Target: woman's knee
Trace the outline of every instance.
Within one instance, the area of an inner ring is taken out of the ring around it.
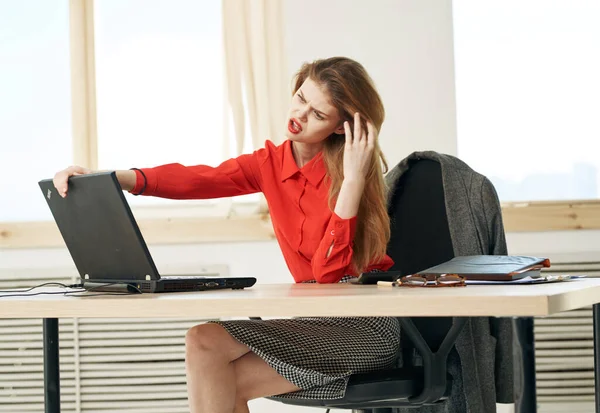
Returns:
[[[186,334],[185,341],[186,351],[196,353],[210,353],[217,352],[221,349],[223,349],[223,344],[224,336],[228,334],[222,327],[216,324],[208,324],[197,325],[189,329]]]
[[[209,323],[195,326],[191,328],[187,331],[185,340],[187,357],[192,355],[196,358],[204,357],[210,362],[219,361],[230,362],[240,357],[248,351],[248,348],[237,341],[228,333],[226,329],[217,324]]]

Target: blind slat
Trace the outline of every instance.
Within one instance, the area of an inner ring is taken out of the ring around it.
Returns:
[[[566,312],[542,318],[535,318],[534,327],[536,362],[536,378],[538,401],[542,412],[581,412],[593,410],[593,405],[586,402],[592,401],[594,392],[592,311],[591,306],[580,309]],[[561,264],[557,265],[553,264],[549,271],[557,274],[574,273],[584,273],[590,276],[600,276],[600,264],[581,263]],[[578,405],[582,410],[573,409]]]

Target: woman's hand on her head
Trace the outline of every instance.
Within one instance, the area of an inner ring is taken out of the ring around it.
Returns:
[[[94,172],[87,168],[82,167],[80,166],[74,165],[67,168],[56,173],[53,179],[53,183],[58,192],[63,198],[66,197],[68,189],[68,180],[71,176],[87,174]]]
[[[343,170],[344,178],[340,188],[334,211],[341,219],[348,219],[357,215],[361,199],[363,194],[367,173],[370,167],[372,154],[375,146],[376,138],[376,132],[372,125],[368,122],[366,131],[361,127],[360,116],[357,112],[354,117],[354,131],[352,131],[348,122],[344,122],[345,136],[345,142],[343,162]]]
[[[345,145],[343,163],[344,180],[355,181],[364,181],[366,177],[370,164],[373,151],[377,137],[376,131],[371,123],[367,121],[367,130],[362,129],[359,112],[354,114],[354,131],[351,130],[349,122],[344,122],[345,136]]]

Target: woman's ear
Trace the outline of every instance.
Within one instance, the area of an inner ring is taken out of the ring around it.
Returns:
[[[344,122],[342,122],[334,131],[334,133],[340,135],[344,135],[345,133]]]

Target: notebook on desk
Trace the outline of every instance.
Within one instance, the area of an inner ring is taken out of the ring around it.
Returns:
[[[476,255],[472,256],[463,256],[455,257],[448,261],[430,268],[418,272],[417,275],[432,276],[447,274],[457,274],[462,276],[469,280],[502,281],[512,281],[521,279],[527,277],[536,278],[541,276],[541,269],[550,267],[550,260],[546,258],[527,256],[495,255]]]
[[[51,179],[39,180],[39,185],[81,278],[83,288],[96,291],[121,291],[159,293],[164,292],[198,291],[220,289],[238,289],[250,287],[256,283],[256,277],[223,277],[218,274],[205,274],[201,276],[160,276],[114,172],[101,172],[92,174],[75,176],[70,178],[67,198],[62,198],[55,188]]]
[[[416,273],[414,275],[422,276],[431,281],[438,276],[449,274],[455,274],[464,277],[468,284],[497,284],[501,282],[512,283],[522,280],[521,283],[535,283],[556,281],[552,278],[544,278],[541,273],[541,269],[550,267],[550,260],[546,258],[527,256],[489,255],[475,255],[455,257],[448,261]],[[404,275],[399,271],[380,271],[369,273],[362,273],[354,283],[361,284],[375,284],[381,281],[389,283],[394,281]]]
[[[527,276],[519,279],[498,281],[490,280],[471,279],[466,281],[466,285],[525,285],[540,284],[551,283],[575,280],[585,278],[587,275],[542,275],[535,277]]]

